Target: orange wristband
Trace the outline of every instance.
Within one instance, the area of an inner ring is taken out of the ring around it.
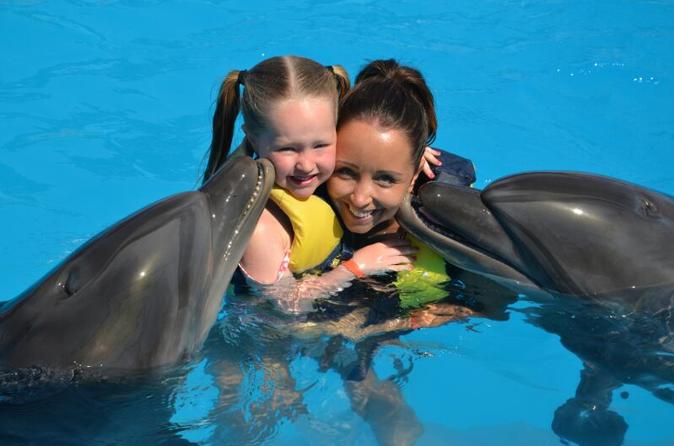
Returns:
[[[414,314],[410,314],[409,318],[410,320],[410,328],[414,330],[415,330],[421,327],[420,326],[419,322]]]
[[[358,265],[353,259],[350,259],[340,264],[343,266],[357,278],[362,278],[366,276],[366,274],[362,271]]]

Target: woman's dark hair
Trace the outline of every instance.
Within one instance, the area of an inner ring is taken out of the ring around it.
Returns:
[[[213,119],[213,131],[209,154],[208,164],[202,177],[205,183],[226,160],[230,150],[236,119],[240,109],[243,116],[246,131],[254,135],[263,130],[267,124],[265,120],[271,106],[276,101],[297,96],[323,97],[334,98],[336,118],[339,101],[349,89],[348,75],[340,65],[324,66],[310,59],[296,56],[283,56],[266,59],[247,71],[231,71],[222,82],[219,92]],[[253,154],[249,141],[244,140],[243,144],[248,154]],[[244,89],[240,95],[240,86]]]
[[[354,86],[341,102],[339,113],[338,128],[353,120],[360,120],[373,123],[387,129],[396,129],[405,132],[413,148],[412,158],[415,169],[419,166],[425,147],[435,139],[437,123],[433,97],[421,73],[416,69],[401,65],[393,59],[387,60],[375,60],[364,67],[358,75]]]

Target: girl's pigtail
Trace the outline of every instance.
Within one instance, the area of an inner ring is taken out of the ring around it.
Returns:
[[[240,71],[232,71],[226,76],[221,85],[218,96],[215,111],[213,117],[213,122],[212,141],[209,150],[209,157],[207,166],[203,175],[204,184],[218,169],[227,160],[227,155],[230,149],[233,136],[235,122],[239,111],[240,98],[239,93],[239,85],[245,83],[245,76],[242,76]]]
[[[349,79],[348,74],[344,68],[340,65],[332,65],[331,70],[333,73],[337,82],[338,95],[338,99],[340,102],[350,89],[350,83]]]

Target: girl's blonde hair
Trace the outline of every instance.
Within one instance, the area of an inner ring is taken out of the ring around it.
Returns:
[[[296,56],[282,56],[266,59],[247,71],[233,70],[226,76],[221,85],[213,118],[213,132],[211,145],[209,151],[208,164],[202,177],[205,183],[226,160],[231,147],[235,122],[240,109],[243,116],[246,132],[256,135],[267,127],[266,117],[272,104],[277,101],[293,97],[326,97],[334,99],[336,119],[339,101],[349,90],[349,82],[347,73],[341,66],[335,65],[326,67],[310,59]],[[252,155],[253,149],[245,138],[243,144],[248,154]]]

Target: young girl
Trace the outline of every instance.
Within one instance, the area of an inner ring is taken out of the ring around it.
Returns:
[[[335,215],[328,204],[313,194],[317,187],[329,178],[335,166],[336,127],[339,98],[349,89],[348,77],[341,67],[325,67],[312,60],[295,56],[269,58],[247,71],[231,71],[222,83],[213,120],[213,134],[208,163],[204,176],[204,182],[225,162],[230,149],[235,121],[240,109],[243,116],[244,141],[235,153],[268,158],[276,168],[276,184],[267,206],[256,227],[239,266],[247,282],[274,298],[284,310],[295,312],[309,309],[314,298],[341,289],[355,277],[409,269],[416,250],[406,240],[394,239],[365,246],[354,253],[352,259],[339,263],[342,231]],[[295,281],[294,276],[311,270],[328,271],[320,276],[309,276]]]

